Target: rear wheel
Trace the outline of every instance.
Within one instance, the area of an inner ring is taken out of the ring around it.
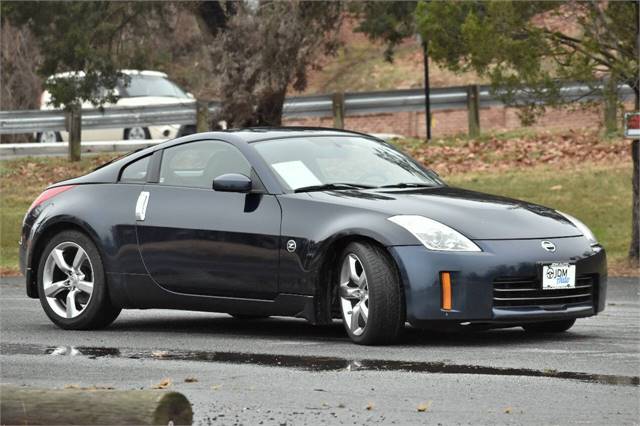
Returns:
[[[344,326],[349,336],[355,343],[368,345],[383,344],[391,343],[396,340],[404,326],[405,318],[405,310],[403,294],[395,268],[389,256],[380,247],[367,243],[351,243],[346,248],[341,257],[340,268],[337,272],[338,280],[338,295]]]
[[[44,310],[53,323],[64,329],[93,329],[105,327],[115,320],[121,310],[113,306],[108,295],[102,261],[97,248],[87,236],[77,231],[64,231],[54,236],[45,247],[38,269],[38,283],[39,297]]]
[[[523,329],[528,332],[539,333],[557,333],[564,332],[570,329],[575,323],[575,318],[570,320],[564,320],[535,323],[526,324],[522,325]]]
[[[124,140],[141,140],[150,139],[150,134],[149,130],[145,127],[135,127],[131,128],[125,129],[124,134]]]

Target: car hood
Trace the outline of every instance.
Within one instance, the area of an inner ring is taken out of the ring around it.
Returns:
[[[313,199],[376,211],[390,216],[397,215],[421,215],[438,221],[460,232],[469,238],[477,240],[490,239],[516,239],[568,237],[581,235],[580,231],[567,219],[552,209],[518,200],[451,187],[434,187],[414,189],[328,191],[308,193]]]

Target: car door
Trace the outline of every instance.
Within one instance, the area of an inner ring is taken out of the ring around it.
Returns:
[[[239,149],[225,141],[203,140],[183,144],[163,149],[156,183],[147,183],[139,197],[136,212],[139,249],[148,272],[158,284],[172,291],[191,294],[249,298],[273,298],[277,294],[281,208],[275,196],[254,191],[250,193],[218,192],[212,189],[213,178],[228,173],[239,173],[252,177],[253,169]],[[260,186],[258,178],[253,174],[254,187]]]

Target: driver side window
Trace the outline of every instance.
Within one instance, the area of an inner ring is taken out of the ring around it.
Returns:
[[[161,164],[159,184],[164,185],[211,189],[214,178],[226,173],[238,173],[247,176],[251,176],[251,166],[239,150],[231,144],[218,141],[198,141],[171,147],[164,150]]]

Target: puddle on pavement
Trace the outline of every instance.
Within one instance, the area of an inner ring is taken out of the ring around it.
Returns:
[[[539,377],[574,380],[602,384],[636,386],[640,386],[640,377],[551,370],[547,369],[541,370],[520,368],[498,367],[432,362],[364,359],[356,360],[334,357],[227,352],[168,350],[146,350],[140,351],[116,348],[73,346],[46,346],[23,344],[0,344],[1,354],[15,355],[83,356],[91,359],[104,358],[114,358],[211,362],[291,368],[314,372],[333,371],[393,371],[423,373]]]

